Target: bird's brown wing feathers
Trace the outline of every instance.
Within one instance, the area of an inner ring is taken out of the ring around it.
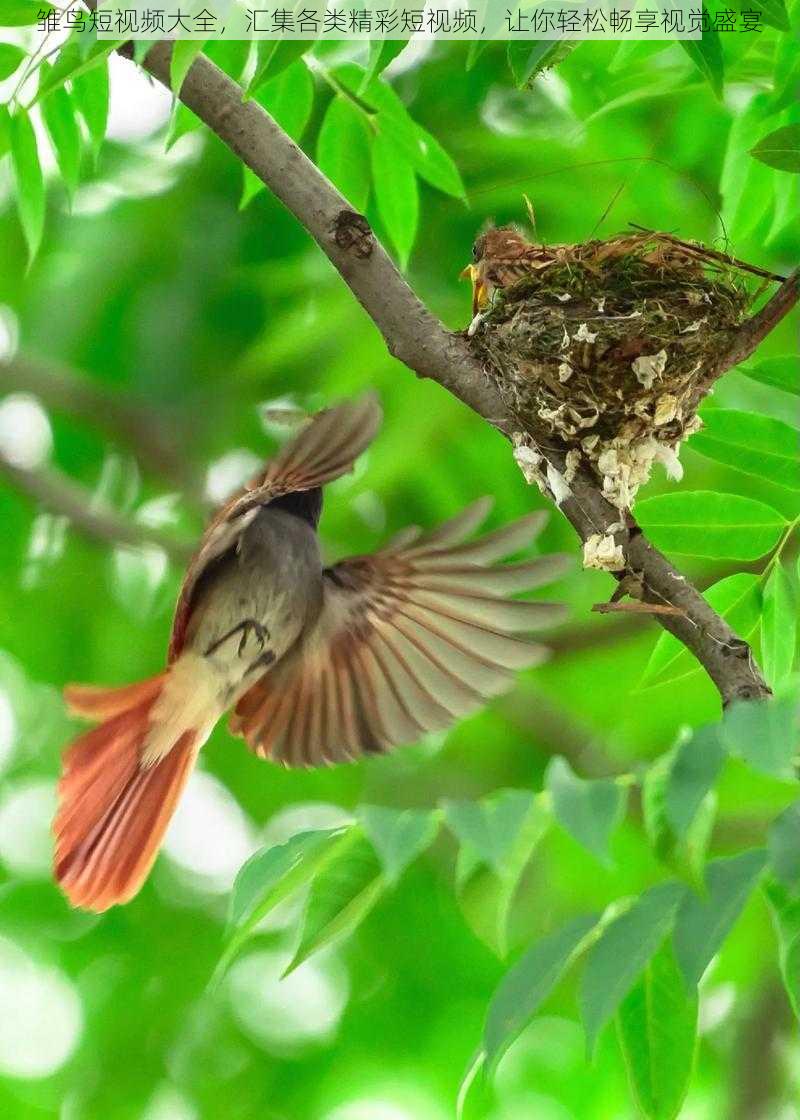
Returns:
[[[263,506],[275,499],[290,493],[310,490],[322,486],[348,472],[357,458],[373,440],[381,421],[381,409],[374,394],[366,394],[360,398],[320,412],[260,471],[213,516],[189,565],[179,596],[174,617],[168,660],[172,662],[182,649],[193,604],[193,595],[199,579],[214,561],[236,546],[241,535]]]
[[[545,515],[534,514],[472,542],[464,540],[485,518],[489,503],[481,500],[432,533],[421,538],[405,533],[377,554],[346,560],[325,572],[323,608],[317,623],[291,656],[263,677],[242,697],[231,720],[232,731],[242,735],[257,754],[295,766],[338,762],[418,739],[424,733],[445,728],[509,686],[513,672],[541,661],[546,651],[513,635],[559,619],[563,609],[554,604],[506,599],[507,594],[538,586],[561,574],[568,560],[559,555],[508,566],[493,563],[523,548],[540,529]]]

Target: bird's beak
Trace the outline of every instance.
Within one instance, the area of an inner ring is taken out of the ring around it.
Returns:
[[[480,278],[478,269],[474,264],[470,263],[463,269],[459,275],[459,279],[469,279],[472,284],[472,303],[473,317],[486,307],[488,303],[488,298],[486,284]]]

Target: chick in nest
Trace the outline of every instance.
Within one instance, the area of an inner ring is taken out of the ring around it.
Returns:
[[[473,285],[473,344],[523,430],[540,449],[576,450],[599,478],[605,496],[620,509],[628,509],[656,461],[662,462],[673,477],[679,477],[679,443],[699,427],[696,409],[711,384],[705,375],[720,347],[726,345],[739,326],[750,298],[736,271],[740,266],[768,278],[772,275],[670,234],[639,230],[575,245],[536,246],[515,226],[488,230],[477,239],[467,271]]]

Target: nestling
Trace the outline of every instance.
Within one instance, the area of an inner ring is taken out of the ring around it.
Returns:
[[[378,552],[324,567],[317,533],[324,485],[346,473],[375,436],[382,415],[374,397],[367,396],[317,414],[211,521],[188,568],[177,602],[166,669],[146,681],[118,688],[70,686],[64,692],[72,713],[101,722],[77,738],[65,753],[56,820],[55,876],[72,904],[99,912],[133,897],[145,880],[199,751],[224,711],[233,709],[230,726],[260,756],[291,766],[317,766],[380,751],[448,726],[509,686],[515,671],[539,662],[545,650],[515,635],[562,617],[560,605],[505,598],[508,594],[542,585],[564,570],[564,557],[550,556],[512,565],[494,563],[524,547],[541,527],[545,516],[538,512],[469,543],[467,539],[486,517],[490,503],[481,499],[426,536],[414,527],[403,531]]]

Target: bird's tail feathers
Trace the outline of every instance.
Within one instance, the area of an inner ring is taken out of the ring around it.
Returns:
[[[181,700],[180,690],[189,687],[190,674],[179,671],[180,660],[169,671],[134,685],[110,689],[70,685],[64,692],[71,711],[104,721],[79,736],[65,752],[58,790],[58,809],[54,822],[56,879],[73,905],[99,912],[134,897],[150,870],[198,753],[219,713],[208,701],[202,712],[195,692]],[[159,750],[151,750],[155,739]]]

